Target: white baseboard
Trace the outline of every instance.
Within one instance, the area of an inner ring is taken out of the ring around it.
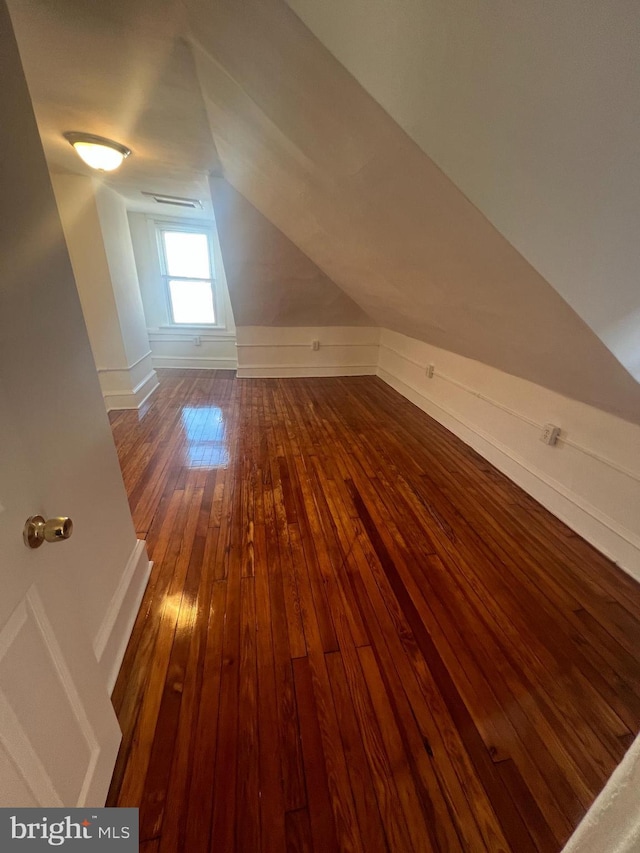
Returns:
[[[154,355],[152,361],[154,368],[196,369],[220,369],[235,370],[237,365],[237,359],[230,357],[196,357],[174,356],[158,356]]]
[[[237,368],[237,378],[283,378],[306,377],[332,377],[343,376],[376,375],[377,365],[373,364],[353,365],[330,365],[326,366],[312,365],[290,365],[270,364],[266,365],[248,365]]]
[[[158,387],[159,383],[152,364],[151,350],[126,368],[97,368],[100,383],[107,411],[126,409],[138,409]]]
[[[137,540],[117,588],[109,604],[105,616],[93,642],[94,652],[106,677],[109,693],[113,690],[124,655],[150,574],[152,565],[148,558],[145,540]]]
[[[107,411],[129,409],[139,409],[143,404],[159,386],[159,381],[153,369],[144,379],[129,392],[123,392],[105,393],[103,395]]]
[[[504,443],[498,437],[465,418],[444,403],[379,365],[377,374],[384,381],[464,441],[561,520],[640,582],[640,537],[567,486],[551,477]]]

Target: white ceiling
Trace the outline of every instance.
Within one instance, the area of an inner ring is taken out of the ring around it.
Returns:
[[[112,0],[101,3],[77,0],[9,0],[10,10],[50,169],[95,176],[82,162],[62,135],[66,131],[84,131],[114,139],[132,148],[132,155],[118,171],[103,177],[106,183],[125,197],[130,209],[200,217],[211,215],[208,174],[220,170],[188,44],[179,36],[183,31],[181,4],[170,0]],[[205,209],[196,211],[160,205],[144,200],[141,190],[201,199]]]

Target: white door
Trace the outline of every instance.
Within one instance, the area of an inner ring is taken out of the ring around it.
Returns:
[[[86,468],[106,454],[94,445],[110,437],[62,231],[4,0],[0,0],[0,193],[0,806],[50,806],[103,805],[120,739],[119,728],[92,644],[92,628],[84,607],[95,598],[94,550],[100,548],[86,532],[92,503],[101,513],[103,484],[89,480]],[[28,516],[79,515],[72,538],[30,550],[23,544],[22,529]]]
[[[35,514],[59,514],[65,510],[56,496],[55,481],[47,482],[46,472],[33,465],[21,436],[21,422],[12,415],[12,400],[0,384],[0,535],[1,549],[0,578],[0,805],[39,805],[58,806],[101,805],[120,739],[120,732],[89,637],[78,610],[82,605],[82,592],[75,587],[73,562],[81,555],[71,540],[44,544],[36,550],[29,550],[22,541],[22,527],[28,516]],[[33,416],[46,426],[46,414],[39,409],[35,394]],[[56,439],[44,428],[43,437]]]

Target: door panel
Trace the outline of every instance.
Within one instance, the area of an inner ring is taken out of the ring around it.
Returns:
[[[11,759],[8,752],[0,740],[0,802],[4,803],[12,799],[20,803],[25,807],[38,807],[38,802],[27,785],[24,780],[23,774],[19,772],[15,764]],[[1,709],[0,711],[0,720],[4,719]]]
[[[24,602],[20,604],[0,634],[0,693],[7,716],[12,719],[15,731],[32,761],[37,758],[43,791],[54,791],[60,804],[82,802],[86,781],[91,777],[97,758],[99,746],[55,637],[36,589],[32,588]],[[50,737],[51,720],[56,720],[55,738]],[[63,765],[69,771],[62,775],[56,771]],[[21,768],[24,762],[17,762]]]
[[[0,2],[0,185],[0,396],[0,806],[47,805],[52,806],[103,805],[120,741],[120,731],[93,645],[136,541],[49,176],[6,6]],[[21,533],[28,515],[71,516],[76,526],[72,538],[32,550],[24,546]]]
[[[0,500],[1,586],[0,621],[0,746],[4,752],[0,767],[0,805],[26,805],[29,801],[48,806],[101,805],[121,735],[82,615],[82,592],[77,586],[72,568],[78,557],[77,549],[66,549],[73,541],[41,545],[37,550],[27,549],[22,540],[22,526],[30,514],[60,511],[40,502],[38,489],[32,485],[38,475],[23,448],[19,431],[12,425],[11,401],[0,386]]]

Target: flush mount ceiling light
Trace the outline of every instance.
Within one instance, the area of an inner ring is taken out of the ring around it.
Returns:
[[[82,160],[93,169],[104,171],[112,171],[118,168],[126,157],[130,155],[130,149],[112,140],[91,134],[78,132],[68,132],[63,135],[74,148]]]

